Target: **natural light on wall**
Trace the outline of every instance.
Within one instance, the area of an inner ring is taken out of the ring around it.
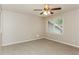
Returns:
[[[61,34],[59,35],[63,34],[63,30],[64,32],[63,27],[63,19],[61,18],[58,18],[54,19],[52,21],[52,19],[48,21],[48,32],[52,34],[56,33],[54,34]]]

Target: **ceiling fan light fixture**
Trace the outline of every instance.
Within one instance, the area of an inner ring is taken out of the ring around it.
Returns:
[[[61,10],[61,8],[60,7],[54,8],[49,8],[51,7],[47,4],[45,4],[43,9],[34,9],[34,11],[43,11],[39,14],[42,15],[47,15],[45,16],[50,15],[54,14],[54,10]]]
[[[43,13],[44,15],[48,15],[47,11],[44,11]]]
[[[50,14],[50,11],[46,12],[49,14]]]
[[[50,11],[44,11],[43,14],[46,15],[50,15],[51,14]]]

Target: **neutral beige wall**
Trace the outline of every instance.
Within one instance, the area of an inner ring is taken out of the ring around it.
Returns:
[[[1,45],[2,41],[1,30],[1,5],[0,8],[0,54],[1,52]]]
[[[69,11],[68,12],[64,12],[64,13],[53,16],[46,19],[46,32],[48,37],[46,38],[51,38],[49,39],[53,40],[67,44],[74,46],[79,47],[79,9],[75,10]],[[58,18],[56,17],[61,17],[64,21],[64,34],[63,35],[59,35],[52,33],[51,35],[48,31],[48,23],[47,25],[48,21],[49,20],[53,19],[52,20],[55,18]]]
[[[2,44],[4,45],[8,45],[17,43],[29,41],[41,38],[43,36],[41,36],[44,32],[45,31],[44,28],[44,22],[42,18],[32,15],[28,14],[23,14],[10,11],[8,11],[4,10],[3,12],[2,10]]]

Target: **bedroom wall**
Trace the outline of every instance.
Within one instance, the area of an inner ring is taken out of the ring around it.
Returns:
[[[0,54],[1,52],[1,46],[2,44],[1,45],[2,41],[1,37],[2,39],[1,34],[1,4],[0,6]]]
[[[79,9],[75,10],[74,10],[66,12],[53,16],[46,18],[46,34],[48,35],[45,37],[49,39],[52,40],[66,44],[74,46],[79,48]],[[59,35],[52,33],[52,34],[48,32],[48,20],[52,20],[50,19],[54,20],[52,19],[56,18],[59,17],[61,17],[64,21],[64,34],[63,35]]]
[[[2,13],[2,45],[4,46],[18,43],[25,42],[38,39],[42,38],[42,36],[45,30],[44,29],[44,23],[43,19],[37,16],[32,15],[28,14],[23,14],[11,11],[3,10]]]

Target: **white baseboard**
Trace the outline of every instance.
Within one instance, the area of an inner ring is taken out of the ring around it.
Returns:
[[[79,46],[75,45],[65,42],[57,40],[51,39],[53,38],[45,37],[47,39],[53,41],[60,43],[71,46],[78,48],[79,48]]]
[[[27,42],[35,40],[41,39],[43,38],[33,38],[35,39],[30,39],[23,41],[13,42],[6,44],[2,44],[2,46],[7,46],[17,44]]]
[[[45,35],[41,36],[43,37],[38,38],[30,39],[23,41],[14,42],[12,43],[13,42],[6,44],[2,44],[2,46],[6,46],[16,44],[20,43],[27,42],[40,39],[44,38],[50,40],[60,43],[65,44],[71,46],[78,48],[79,48],[79,46],[75,45],[65,42],[57,40],[55,40],[52,38],[48,37]]]

